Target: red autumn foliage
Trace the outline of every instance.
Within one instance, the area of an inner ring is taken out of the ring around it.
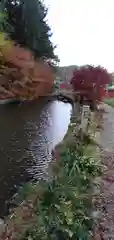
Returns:
[[[107,83],[108,85],[111,81],[111,77],[107,70],[99,66],[95,67],[90,65],[87,65],[79,67],[74,70],[73,75],[71,81],[72,86],[74,90],[75,91],[80,92],[80,94],[87,98],[89,100],[100,100],[102,96],[101,95],[101,88],[104,88]]]
[[[13,45],[10,49],[3,47],[0,50],[1,55],[0,56],[0,99],[11,98],[13,97],[19,99],[27,99],[32,100],[45,95],[52,91],[54,79],[55,77],[51,67],[45,62],[42,60],[35,60],[32,53],[28,50],[20,47],[20,46]]]

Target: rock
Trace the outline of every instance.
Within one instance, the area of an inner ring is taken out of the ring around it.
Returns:
[[[100,211],[98,209],[97,211],[93,211],[92,214],[92,215],[95,220],[99,218],[100,214]]]
[[[6,229],[6,225],[2,219],[0,219],[0,236],[4,233]]]
[[[6,99],[0,99],[0,105],[7,104],[11,103],[15,101],[13,98],[8,98]]]

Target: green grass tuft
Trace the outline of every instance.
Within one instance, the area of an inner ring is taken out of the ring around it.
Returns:
[[[109,98],[111,99],[105,99],[104,102],[105,103],[113,107],[114,107],[114,98]]]

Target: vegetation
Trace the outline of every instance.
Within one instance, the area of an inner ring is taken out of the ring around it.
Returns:
[[[71,83],[75,91],[79,91],[82,96],[88,100],[90,100],[94,102],[94,103],[100,100],[101,100],[102,95],[101,90],[102,87],[105,87],[105,85],[110,83],[111,81],[111,77],[107,70],[99,66],[95,67],[93,66],[87,65],[85,66],[77,67],[74,71],[73,76],[71,79]]]
[[[46,21],[47,10],[43,2],[39,0],[11,0],[2,0],[0,3],[0,77],[0,99],[12,98],[22,100],[32,100],[37,98],[40,96],[44,96],[53,91],[53,85],[55,77],[56,65],[58,59],[54,52],[55,47],[52,43],[50,39],[51,35],[51,31]]]
[[[0,76],[1,74],[0,81],[0,88],[1,98],[7,98],[12,97],[16,99],[27,100],[32,100],[39,97],[40,96],[44,96],[51,91],[52,91],[53,84],[55,76],[53,71],[51,67],[45,62],[42,60],[38,60],[36,61],[32,53],[32,52],[17,45],[13,42],[9,40],[6,40],[6,35],[2,33],[0,35]]]
[[[50,39],[51,35],[52,35],[51,30],[46,20],[47,13],[47,9],[42,1],[38,0],[12,0],[14,1],[7,0],[3,0],[1,4],[2,10],[5,13],[7,17],[7,21],[6,21],[2,24],[1,25],[2,30],[3,30],[8,33],[9,37],[18,44],[22,47],[26,48],[32,51],[32,52],[36,58],[44,58],[48,61],[52,61],[53,60],[56,62],[58,59],[54,52],[55,47],[52,43]]]
[[[61,82],[62,84],[62,79],[61,81],[60,77],[56,77],[54,81],[54,86],[55,90],[59,90],[60,86]]]
[[[108,98],[104,100],[105,103],[113,107],[114,107],[114,98],[109,98],[111,99]]]
[[[21,201],[28,196],[28,200],[33,192],[36,192],[37,197],[35,201],[34,209],[35,215],[35,221],[33,225],[28,227],[27,231],[17,239],[28,240],[28,239],[35,240],[39,239],[44,240],[49,240],[47,239],[59,240],[69,239],[85,240],[90,238],[93,223],[92,214],[92,193],[93,189],[92,182],[95,176],[98,176],[100,173],[100,165],[99,158],[93,155],[93,151],[95,152],[96,145],[88,145],[87,141],[83,144],[80,145],[80,139],[76,139],[62,145],[60,152],[60,159],[57,160],[57,162],[52,164],[52,169],[53,177],[47,182],[43,181],[39,182],[36,186],[30,185],[25,186],[25,189],[21,189]]]

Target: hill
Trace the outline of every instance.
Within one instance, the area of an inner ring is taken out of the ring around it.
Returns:
[[[75,65],[69,65],[71,66],[66,66],[58,67],[57,70],[57,76],[60,77],[61,80],[65,81],[69,81],[71,79],[73,72],[77,66]],[[114,84],[114,72],[110,74],[112,75],[112,84]]]
[[[69,81],[71,79],[73,72],[76,67],[75,65],[70,65],[72,66],[68,66],[58,67],[57,72],[57,76],[60,77],[61,80],[65,81]]]

